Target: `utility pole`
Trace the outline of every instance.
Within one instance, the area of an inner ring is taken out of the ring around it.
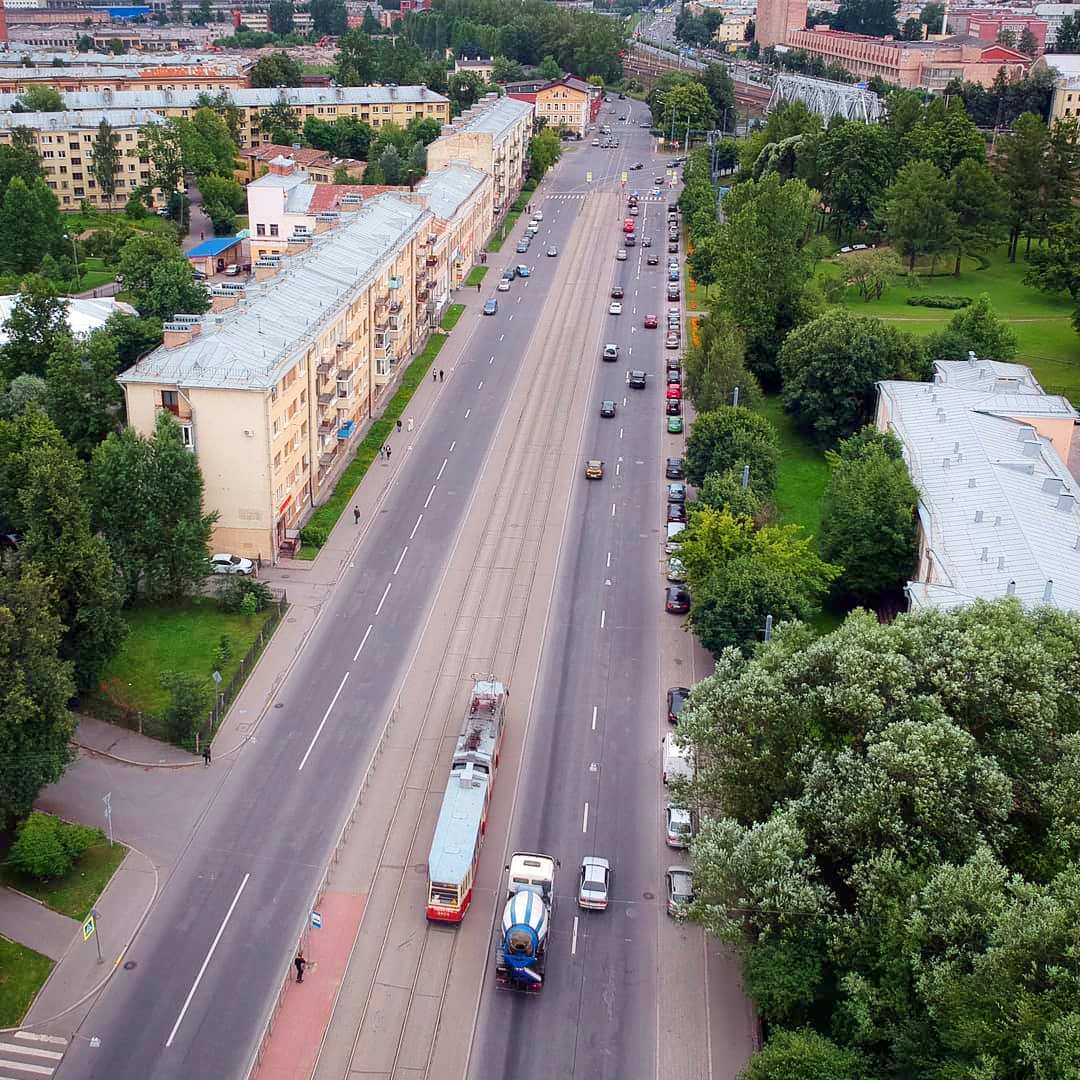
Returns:
[[[111,791],[103,795],[103,800],[110,847],[112,847],[114,843],[111,809]]]
[[[764,640],[767,642],[771,640],[773,624],[773,617],[770,613],[766,618],[764,633]]]

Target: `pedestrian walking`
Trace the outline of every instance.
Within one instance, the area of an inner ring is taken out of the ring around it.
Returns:
[[[397,431],[400,432],[402,429],[402,422],[399,418],[396,422]]]
[[[354,507],[353,514],[354,512],[354,524],[358,525],[360,520],[361,514],[358,507]]]
[[[379,452],[380,459],[384,459],[385,455],[386,447],[381,445]]]
[[[439,381],[441,384],[444,380],[444,372],[441,368],[438,373]]]
[[[296,983],[302,983],[304,972],[307,962],[303,954],[301,949],[295,957],[294,964],[296,971]]]
[[[391,448],[388,444],[386,447],[386,458],[388,462],[391,455]]]
[[[432,374],[433,378],[433,382],[437,382],[437,373],[433,368]]]
[[[200,234],[200,240],[203,240],[204,238],[204,232],[201,231]]]
[[[212,762],[211,744],[208,740],[204,745],[203,752],[204,766],[209,767]]]

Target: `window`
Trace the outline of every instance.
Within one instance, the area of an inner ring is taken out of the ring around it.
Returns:
[[[279,225],[271,223],[269,227],[271,237],[277,237],[279,234]]]
[[[256,233],[258,237],[264,237],[266,233],[265,226],[264,224],[256,224]]]
[[[194,450],[194,446],[193,429],[191,424],[181,424],[180,429],[183,446],[187,449]]]

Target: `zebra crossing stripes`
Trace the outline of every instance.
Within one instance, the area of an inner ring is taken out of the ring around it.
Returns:
[[[0,1041],[0,1080],[31,1080],[35,1077],[50,1077],[54,1075],[66,1051],[67,1040],[61,1037],[26,1031],[16,1031],[11,1037],[14,1041]]]

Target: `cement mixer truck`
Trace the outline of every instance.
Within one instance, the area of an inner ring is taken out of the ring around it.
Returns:
[[[546,965],[546,950],[554,899],[554,879],[558,861],[551,856],[532,853],[514,853],[508,866],[508,895],[501,922],[497,945],[495,966],[496,984],[499,988],[534,993],[542,990]]]

